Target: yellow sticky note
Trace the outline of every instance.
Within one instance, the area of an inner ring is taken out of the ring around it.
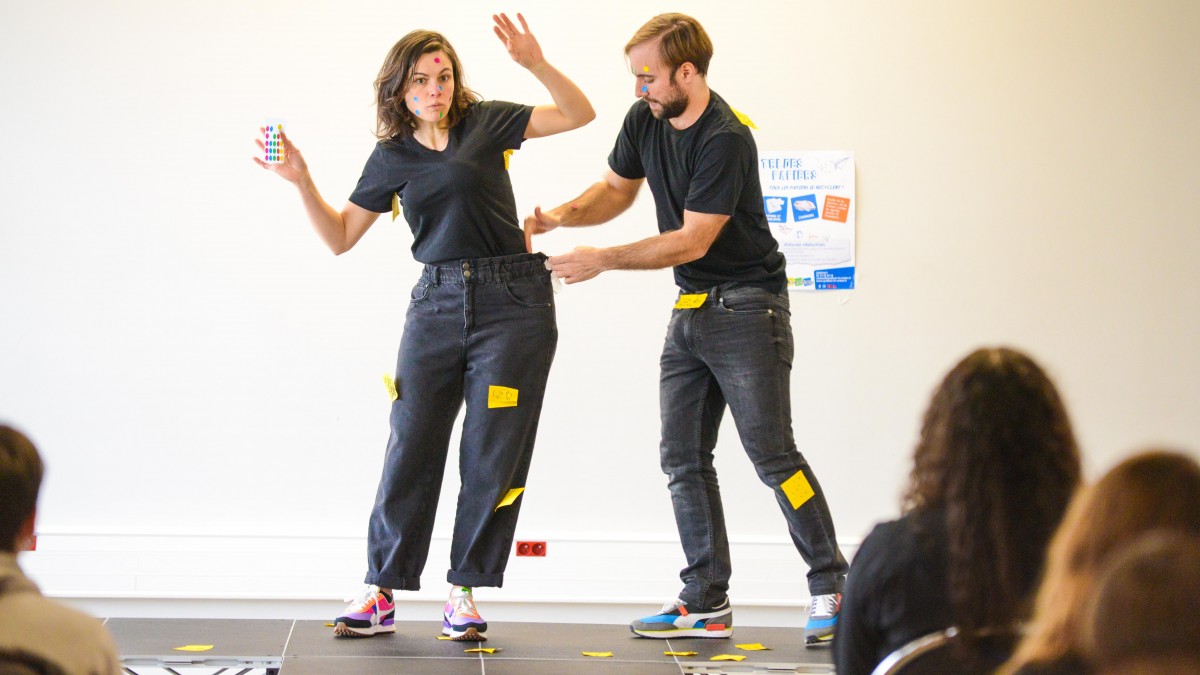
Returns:
[[[454,639],[449,636],[445,635],[439,635],[435,638],[438,640],[446,640],[448,641]]]
[[[663,656],[693,656],[698,654],[698,652],[692,651],[667,651],[663,652]]]
[[[514,149],[508,149],[504,151],[504,167],[506,171],[509,170],[510,164],[510,160],[514,152]]]
[[[502,507],[509,506],[523,493],[524,487],[514,488],[509,490],[494,509],[495,511]]]
[[[699,307],[703,305],[709,296],[705,293],[699,293],[697,294],[681,294],[674,306],[675,309],[690,309]]]
[[[768,650],[769,648],[759,643],[753,643],[751,644],[738,644],[734,646],[739,649],[749,651],[753,651]]]
[[[486,653],[491,654],[498,650],[496,648],[473,648],[469,649],[465,649],[464,652],[467,653]]]
[[[392,375],[385,373],[383,376],[383,381],[391,401],[395,401],[398,400],[399,396],[397,385]]]
[[[754,124],[750,118],[743,113],[731,107],[731,110],[735,115],[740,122],[749,127],[753,129],[758,129],[758,127]]]
[[[181,651],[197,652],[206,651],[213,649],[215,645],[187,645],[173,648],[174,650]]]
[[[335,624],[333,623],[325,623],[324,626],[327,627],[335,627]]]
[[[738,655],[722,654],[710,658],[711,661],[741,661],[746,659],[746,657],[742,655]]]
[[[506,387],[493,385],[489,386],[488,397],[488,408],[495,408],[516,407],[518,404],[518,390]]]
[[[396,220],[400,213],[400,201],[398,193],[394,193],[392,199],[392,221]]]
[[[797,509],[814,496],[814,491],[802,471],[797,471],[793,476],[785,481],[780,487],[789,500],[793,509]]]
[[[605,657],[612,657],[614,653],[610,652],[591,652],[585,651],[580,653],[584,656],[604,658]]]

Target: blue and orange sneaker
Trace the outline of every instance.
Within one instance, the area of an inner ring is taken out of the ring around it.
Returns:
[[[382,591],[376,586],[372,585],[367,587],[355,597],[347,599],[351,604],[344,610],[343,615],[335,618],[334,636],[352,638],[369,637],[382,633],[395,633],[394,621],[395,605],[392,597]]]
[[[686,607],[686,602],[676,599],[663,606],[659,614],[642,618],[631,623],[630,627],[632,632],[642,637],[663,639],[689,637],[712,638],[727,638],[733,635],[732,610],[727,597],[721,604],[706,612],[690,612]]]
[[[444,608],[442,634],[456,641],[486,641],[487,622],[483,620],[474,604],[471,589],[466,587],[456,587],[451,590],[450,597]]]
[[[817,595],[812,598],[809,616],[805,630],[806,648],[831,644],[835,635],[842,598],[841,593]]]

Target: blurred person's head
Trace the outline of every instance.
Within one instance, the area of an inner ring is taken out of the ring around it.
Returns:
[[[1094,593],[1085,605],[1078,638],[1088,659],[1097,672],[1106,675],[1190,675],[1200,671],[1200,537],[1178,532],[1157,531],[1146,536],[1112,554],[1098,573]]]
[[[935,392],[923,422],[905,501],[905,512],[934,511],[944,514],[948,543],[949,600],[955,624],[965,636],[989,628],[1011,629],[1030,613],[1032,592],[1041,573],[1046,547],[1080,480],[1079,451],[1065,407],[1050,377],[1029,356],[1009,348],[985,348],[969,354],[948,373]]]
[[[1093,485],[1081,491],[1072,503],[1050,546],[1045,576],[1037,596],[1034,619],[1011,664],[1015,667],[1029,662],[1048,662],[1082,654],[1077,638],[1087,599],[1093,594],[1099,570],[1112,552],[1151,531],[1164,530],[1200,535],[1200,463],[1181,453],[1157,450],[1142,452],[1119,463]],[[1174,592],[1168,586],[1161,586],[1158,594]]]
[[[0,552],[16,552],[32,534],[37,501],[43,474],[43,465],[36,449],[30,440],[20,432],[8,426],[0,425]]]

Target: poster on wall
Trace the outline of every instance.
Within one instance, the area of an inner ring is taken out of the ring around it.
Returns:
[[[789,290],[797,291],[851,290],[855,288],[855,178],[854,155],[853,151],[773,151],[760,154],[760,176],[767,221],[786,259]]]

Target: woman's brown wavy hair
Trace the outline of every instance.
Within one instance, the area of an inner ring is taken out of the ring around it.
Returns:
[[[416,127],[415,118],[405,104],[405,92],[411,83],[413,70],[421,55],[442,50],[450,60],[455,87],[453,99],[450,104],[445,119],[448,128],[452,128],[464,118],[471,105],[479,101],[479,96],[467,87],[459,58],[451,44],[441,33],[425,30],[415,30],[402,37],[390,50],[374,83],[377,109],[377,123],[376,136],[381,139],[410,137]]]
[[[957,364],[940,384],[925,415],[904,504],[905,512],[936,511],[944,514],[948,543],[948,599],[954,620],[966,645],[974,634],[991,630],[1011,630],[1031,613],[1031,598],[1040,578],[1047,545],[1079,483],[1081,470],[1078,448],[1064,404],[1049,377],[1029,356],[1008,347],[976,350]]]

